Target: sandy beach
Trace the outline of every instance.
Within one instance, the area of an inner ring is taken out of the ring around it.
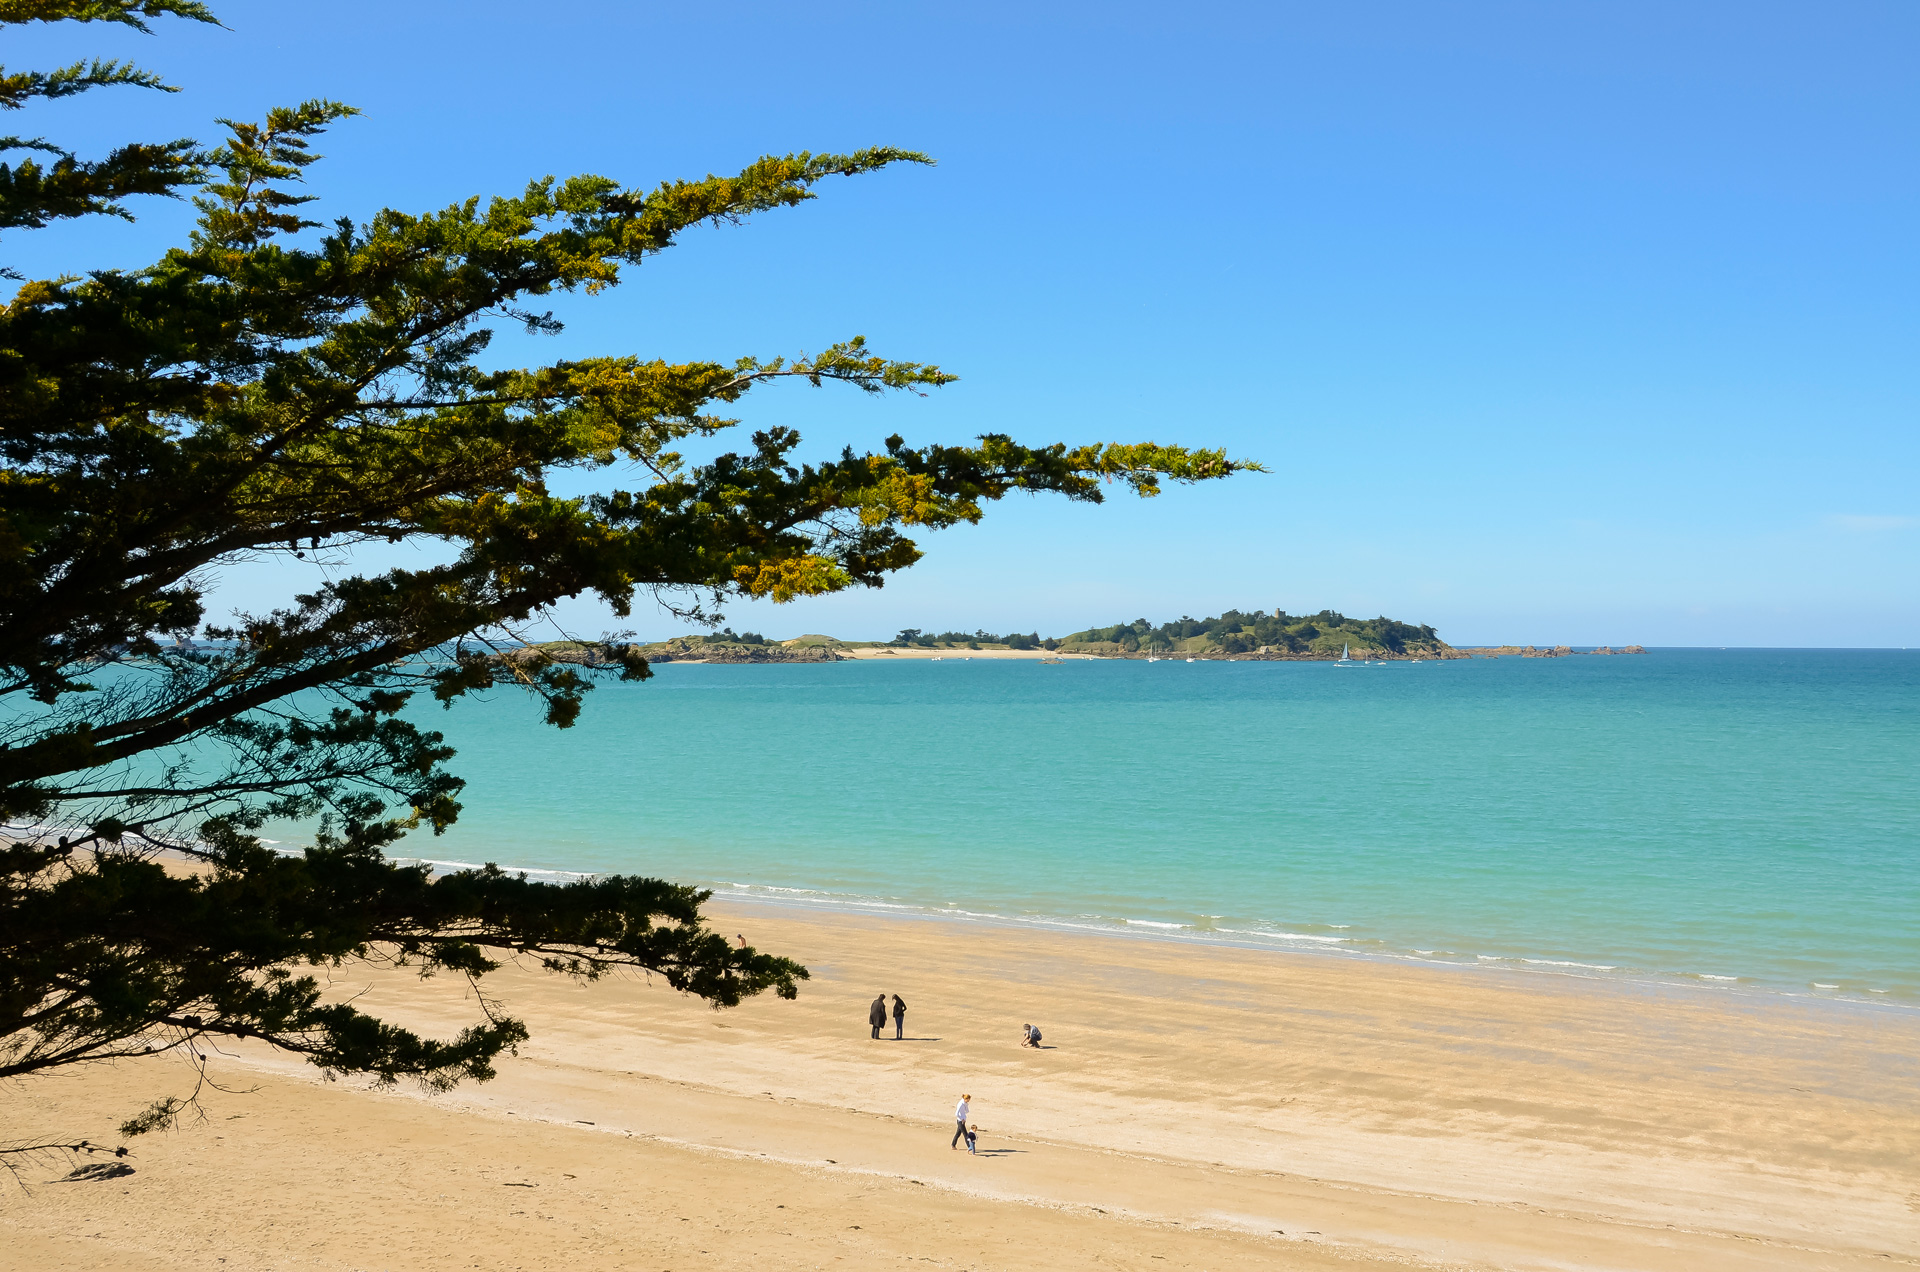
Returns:
[[[0,1203],[5,1268],[626,1269],[935,1267],[1837,1269],[1920,1265],[1920,1013],[1721,991],[1634,986],[1537,973],[1445,968],[952,922],[737,904],[716,910],[720,929],[808,963],[814,975],[797,1002],[761,1001],[720,1013],[637,978],[582,987],[530,971],[504,970],[489,985],[530,1024],[534,1040],[491,1081],[440,1096],[332,1082],[284,1056],[217,1056],[204,1120],[136,1143],[132,1177],[57,1184],[50,1166]],[[51,1131],[111,1141],[113,1125],[151,1097],[191,1085],[182,1065],[155,1061],[37,1081],[8,1093],[9,1139]],[[460,983],[357,970],[336,986],[391,1017],[450,1031],[472,1018]],[[907,999],[906,1041],[869,1039],[866,1004],[882,989]],[[953,1102],[970,1091],[982,1155],[950,1150]],[[1044,1028],[1046,1050],[1015,1045],[1025,1021]]]

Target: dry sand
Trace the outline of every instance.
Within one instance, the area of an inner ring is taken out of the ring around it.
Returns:
[[[1920,1265],[1920,1013],[1475,969],[1450,969],[934,921],[735,905],[718,925],[810,964],[814,977],[795,1004],[766,999],[720,1014],[637,979],[583,987],[520,970],[489,981],[535,1034],[495,1082],[436,1097],[321,1081],[311,1069],[274,1057],[217,1058],[217,1076],[249,1093],[210,1095],[205,1122],[137,1143],[136,1175],[106,1182],[39,1183],[0,1202],[0,1265],[7,1268],[636,1269],[886,1267],[1204,1269],[1446,1267],[1665,1269],[1880,1268]],[[9,1138],[55,1129],[106,1140],[115,1121],[188,1077],[167,1061],[38,1081],[4,1095]],[[447,1031],[472,1018],[459,982],[380,975],[354,982],[370,1009]],[[870,1041],[865,1006],[882,989],[908,999],[907,1041]],[[949,1149],[953,1101],[972,1092],[982,1156]],[[1048,1050],[1016,1047],[1022,1022],[1041,1024]]]

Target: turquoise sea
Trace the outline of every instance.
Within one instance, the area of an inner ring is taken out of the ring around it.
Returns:
[[[1643,656],[1481,660],[1339,668],[1324,663],[915,661],[753,666],[662,665],[651,682],[594,691],[578,728],[556,732],[516,693],[419,714],[458,746],[466,813],[443,839],[417,834],[399,847],[427,858],[560,871],[645,873],[793,903],[882,907],[1267,946],[1920,1004],[1920,651],[1657,650]]]

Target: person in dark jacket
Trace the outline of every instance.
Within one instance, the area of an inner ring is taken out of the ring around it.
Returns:
[[[886,993],[879,994],[870,1006],[869,1014],[871,1030],[871,1037],[876,1040],[880,1038],[880,1032],[886,1023],[887,1015]]]
[[[904,1035],[904,1017],[906,1008],[903,1000],[897,993],[893,996],[892,1015],[896,1031],[896,1040],[902,1040]]]

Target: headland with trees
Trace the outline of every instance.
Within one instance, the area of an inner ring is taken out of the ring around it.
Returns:
[[[1044,654],[1112,658],[1184,657],[1265,661],[1328,661],[1347,655],[1374,661],[1437,660],[1508,656],[1550,658],[1576,654],[1638,654],[1646,651],[1637,645],[1579,650],[1563,645],[1452,646],[1440,639],[1432,625],[1416,625],[1389,618],[1354,619],[1329,609],[1308,616],[1276,611],[1227,611],[1222,615],[1198,619],[1188,616],[1154,625],[1146,619],[1077,631],[1058,637],[1016,632],[903,629],[891,641],[852,641],[815,633],[783,640],[725,627],[709,633],[682,635],[664,641],[621,646],[649,663],[686,662],[727,663],[826,662],[899,653],[951,653]],[[611,658],[603,644],[557,640],[504,654],[509,658],[548,658],[557,662],[593,665]]]
[[[835,661],[841,658],[927,651],[952,652],[1046,653],[1117,658],[1172,656],[1263,660],[1337,660],[1344,652],[1371,659],[1444,659],[1470,656],[1440,640],[1433,627],[1386,618],[1353,619],[1329,609],[1308,616],[1276,611],[1231,611],[1205,618],[1184,617],[1156,624],[1144,619],[1045,637],[1039,633],[903,629],[891,641],[853,641],[812,633],[788,640],[770,640],[757,632],[722,629],[622,647],[649,662],[756,662]],[[594,662],[608,657],[602,645],[577,642],[548,642],[506,657],[544,656],[563,662]]]

